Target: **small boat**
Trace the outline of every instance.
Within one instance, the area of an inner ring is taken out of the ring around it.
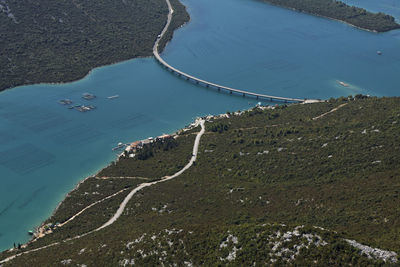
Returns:
[[[382,52],[378,50],[377,53],[378,55],[382,55]]]
[[[351,86],[349,84],[345,83],[342,81],[337,80],[337,83],[341,85],[342,86],[347,87]]]
[[[114,96],[109,96],[106,98],[110,99],[114,99],[119,97],[119,95],[112,95]]]
[[[33,235],[35,233],[31,230],[29,230],[28,233],[29,235]]]

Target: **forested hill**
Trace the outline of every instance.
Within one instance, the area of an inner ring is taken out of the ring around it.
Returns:
[[[373,13],[361,8],[353,6],[350,6],[340,1],[332,0],[262,0],[262,1],[276,5],[315,15],[321,16],[342,21],[363,29],[378,32],[384,32],[400,28],[400,25],[395,21],[394,17],[383,13]]]
[[[157,36],[161,31],[166,22],[168,10],[165,0],[42,0],[38,1],[26,0],[0,0],[0,90],[19,85],[43,82],[64,82],[79,79],[86,75],[92,68],[140,56],[150,56],[152,52],[152,47]],[[173,27],[177,27],[188,20],[188,14],[178,0],[171,1],[174,6],[175,12]]]
[[[78,188],[70,193],[54,214],[43,225],[48,234],[23,247],[0,253],[0,261],[16,254],[21,255],[7,262],[3,266],[132,266],[388,266],[398,266],[400,261],[400,145],[400,98],[368,98],[358,96],[311,104],[298,104],[276,107],[261,107],[243,112],[228,113],[217,117],[208,117],[200,143],[196,163],[175,179],[151,185],[136,192],[128,202],[122,214],[115,223],[96,232],[82,236],[107,222],[116,212],[127,195],[135,191],[139,184],[154,181],[181,170],[192,156],[193,145],[200,128],[183,131],[169,141],[158,140],[147,145],[133,158],[127,155],[104,169],[99,174],[82,182]]]

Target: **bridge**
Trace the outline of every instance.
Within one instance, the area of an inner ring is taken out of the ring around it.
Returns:
[[[166,0],[169,10],[167,22],[161,33],[158,36],[156,41],[153,47],[153,53],[156,59],[160,64],[173,73],[189,81],[191,81],[197,84],[202,85],[208,88],[214,88],[220,91],[225,91],[231,94],[235,93],[243,96],[244,97],[254,97],[257,99],[263,99],[269,101],[282,101],[287,103],[290,102],[297,102],[301,103],[306,102],[313,102],[317,100],[311,100],[294,98],[274,96],[256,93],[248,91],[233,88],[221,85],[200,79],[177,69],[170,65],[160,57],[158,50],[159,43],[167,31],[169,27],[172,17],[174,11],[171,5],[169,0]]]

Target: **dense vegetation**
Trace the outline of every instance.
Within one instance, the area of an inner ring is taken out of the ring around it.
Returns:
[[[141,56],[152,56],[152,47],[158,35],[166,23],[168,8],[164,0],[124,0],[120,1],[104,0],[62,0],[58,1],[44,0],[39,1],[19,0],[1,0],[0,5],[0,37],[2,41],[0,45],[0,91],[15,86],[43,82],[66,82],[81,78],[95,67]],[[177,0],[171,1],[175,10],[173,20],[166,39],[163,40],[163,46],[171,37],[174,30],[188,20],[188,15],[185,9]]]
[[[178,145],[177,141],[172,137],[161,140],[157,140],[151,143],[147,144],[144,145],[136,154],[137,159],[141,160],[145,160],[149,158],[154,156],[155,152],[156,154],[158,150],[167,151],[174,148]]]
[[[121,157],[118,162],[114,162],[109,166],[99,172],[98,176],[103,177],[143,177],[155,179],[160,178],[166,175],[171,175],[181,169],[187,163],[191,156],[191,151],[195,137],[193,134],[179,137],[179,141],[171,141],[172,147],[164,146],[166,144],[154,145],[146,145],[144,149],[140,150],[135,158]],[[168,157],[165,156],[167,150],[172,150]]]
[[[112,266],[147,265],[218,265],[250,266],[254,263],[260,264],[309,266],[356,265],[391,265],[391,261],[368,257],[345,240],[350,239],[372,247],[400,253],[400,147],[398,143],[400,136],[400,98],[342,98],[323,103],[290,105],[265,110],[258,108],[225,118],[214,119],[206,124],[206,132],[201,139],[197,163],[178,178],[146,188],[132,198],[123,215],[111,226],[82,238],[19,257],[9,263],[13,266],[28,266],[59,265],[63,263]],[[143,160],[120,161],[102,171],[118,174],[127,166],[148,163],[140,176],[155,177],[161,173],[160,165],[190,154],[194,138],[193,131],[188,131],[176,139],[178,145],[168,150],[158,149],[153,157]],[[95,228],[115,209],[123,194],[111,204],[94,206],[80,219],[29,245],[28,250]],[[93,178],[86,180],[74,194],[73,202],[82,203],[93,191],[108,194],[126,186],[124,179],[113,179],[113,184],[121,180],[121,185],[113,189]],[[0,259],[16,252],[11,251],[0,254]],[[135,167],[126,173],[135,177]],[[339,106],[335,112],[326,113]]]
[[[287,8],[294,9],[298,11],[339,20],[350,24],[360,28],[378,32],[383,32],[395,29],[399,29],[400,25],[396,23],[394,17],[380,12],[378,13],[372,13],[364,9],[353,6],[350,6],[340,1],[332,0],[303,0],[299,1],[297,0],[262,0],[262,1]]]

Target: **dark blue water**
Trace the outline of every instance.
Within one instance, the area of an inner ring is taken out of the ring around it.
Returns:
[[[0,93],[0,249],[6,249],[14,243],[28,240],[27,231],[39,225],[52,211],[74,185],[85,177],[96,172],[115,158],[115,154],[110,150],[119,142],[126,142],[172,132],[190,123],[196,116],[219,113],[247,108],[255,105],[256,101],[217,93],[181,80],[160,67],[153,58],[133,60],[97,69],[82,81],[61,85],[40,85],[20,87]],[[342,23],[298,13],[250,0],[184,0],[191,16],[190,23],[176,32],[173,40],[167,47],[163,57],[170,63],[188,73],[197,75],[204,79],[237,88],[275,95],[292,97],[325,98],[361,93],[381,96],[399,95],[400,74],[400,30],[382,34],[375,34],[359,30]],[[76,103],[96,105],[98,109],[85,113],[68,109],[56,102],[68,97]],[[85,91],[97,95],[96,100],[88,101],[80,98]],[[339,86],[337,79],[352,85],[348,87]],[[106,98],[117,93],[121,97],[111,100]],[[376,50],[382,50],[383,56],[376,55]]]

